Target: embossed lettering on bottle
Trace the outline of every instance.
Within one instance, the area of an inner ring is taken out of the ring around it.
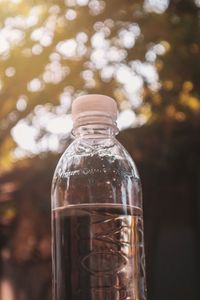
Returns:
[[[55,217],[60,224],[56,226],[61,227],[64,234],[61,238],[59,245],[66,257],[66,246],[68,249],[67,258],[73,257],[74,263],[71,270],[77,270],[73,283],[73,290],[76,295],[77,299],[86,299],[86,294],[89,299],[95,300],[97,299],[128,300],[145,299],[144,292],[141,288],[143,286],[144,272],[144,262],[143,227],[139,209],[135,208],[125,213],[120,205],[111,205],[103,206],[80,205],[75,207],[60,209],[55,211]],[[64,236],[68,240],[63,240]],[[84,286],[82,282],[86,282]]]

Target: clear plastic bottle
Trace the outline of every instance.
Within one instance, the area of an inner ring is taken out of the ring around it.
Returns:
[[[124,148],[114,137],[118,131],[116,126],[117,110],[115,101],[107,96],[97,95],[86,95],[78,98],[73,102],[72,111],[74,126],[73,131],[75,138],[62,156],[55,171],[52,186],[52,230],[53,270],[53,300],[146,300],[145,277],[145,264],[143,234],[143,222],[141,184],[134,162]]]

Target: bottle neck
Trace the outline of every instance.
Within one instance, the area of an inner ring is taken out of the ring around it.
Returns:
[[[89,138],[109,138],[113,137],[118,133],[118,129],[116,125],[97,124],[84,124],[86,125],[81,125],[73,129],[73,134],[76,138],[80,137]]]

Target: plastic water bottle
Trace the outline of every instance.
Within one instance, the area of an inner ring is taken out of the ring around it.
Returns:
[[[116,123],[117,113],[117,107],[114,99],[101,95],[87,95],[77,98],[73,103],[72,108],[74,140],[61,157],[55,171],[52,187],[52,231],[53,269],[53,300],[146,300],[145,279],[145,262],[143,236],[143,222],[141,185],[138,173],[134,163],[130,156],[124,148],[115,138],[118,131]]]

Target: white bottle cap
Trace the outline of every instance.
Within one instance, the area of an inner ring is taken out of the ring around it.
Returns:
[[[107,96],[103,95],[93,94],[89,94],[91,95],[85,95],[81,96],[74,100],[73,104],[72,105],[72,116],[74,124],[74,128],[84,123],[88,124],[95,123],[110,124],[110,125],[114,124],[115,125],[116,124],[117,114],[117,105],[115,101],[111,98]]]

